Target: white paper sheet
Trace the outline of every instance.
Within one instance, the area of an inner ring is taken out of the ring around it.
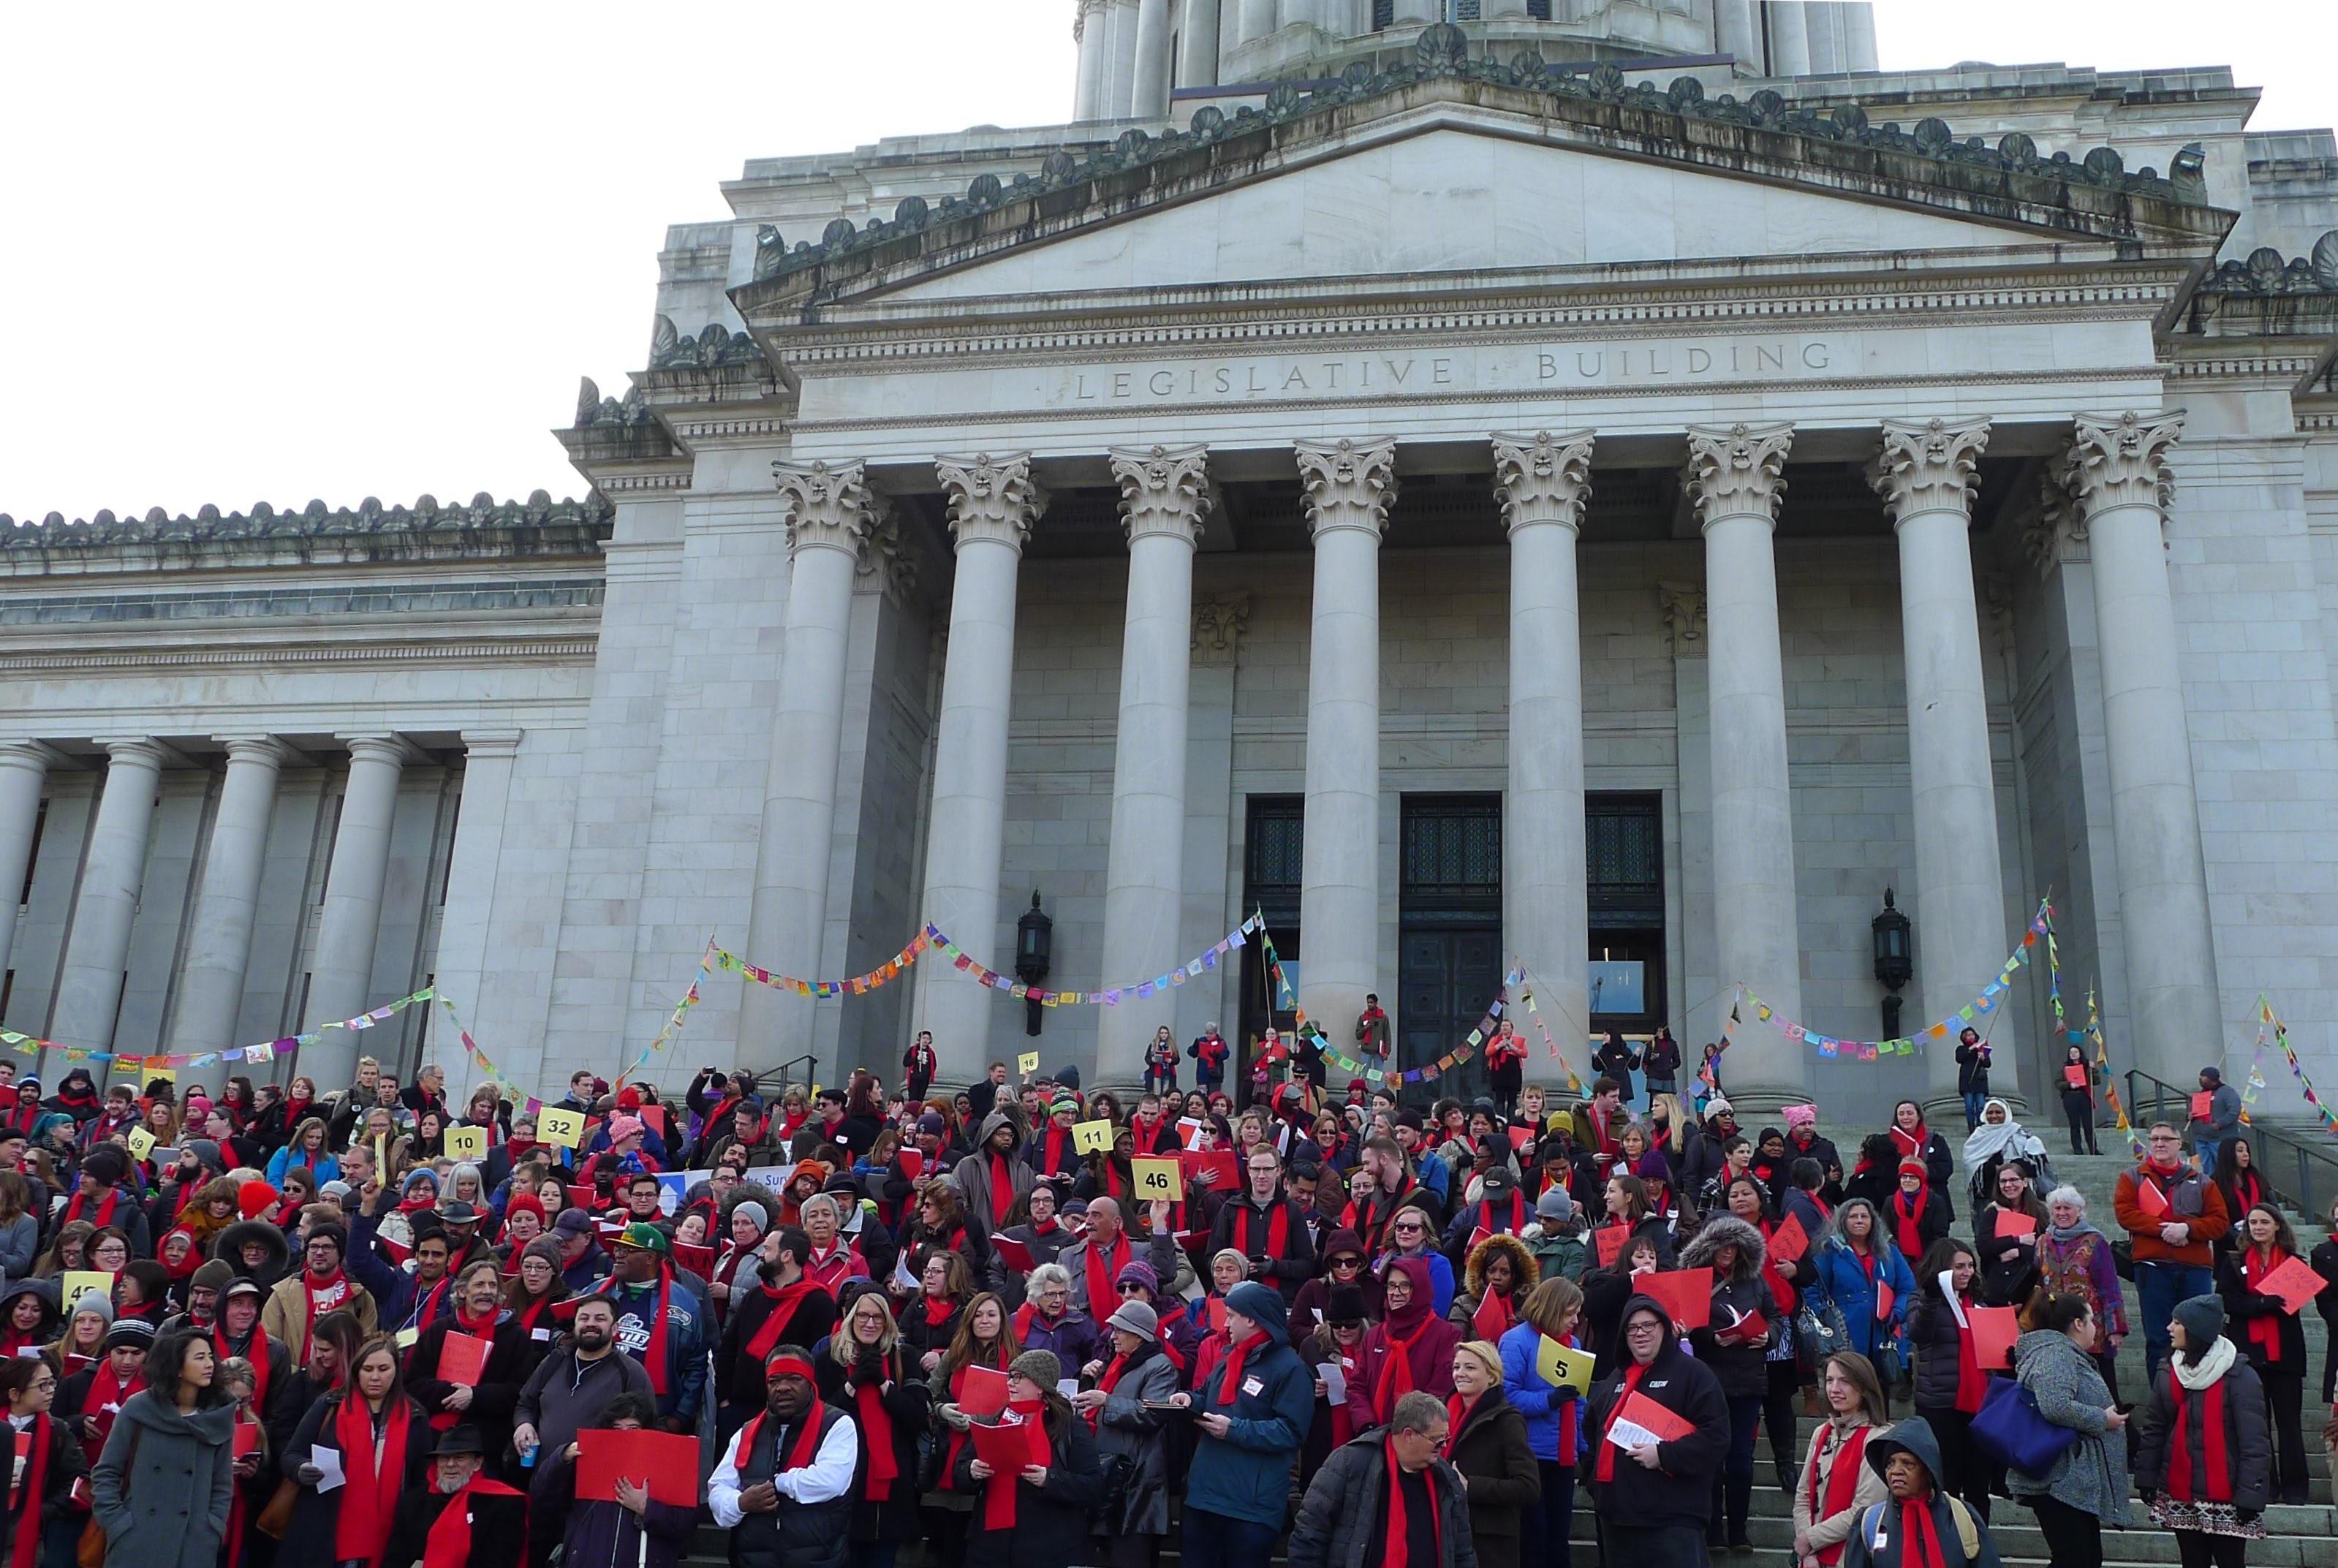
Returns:
[[[1632,1422],[1618,1419],[1611,1422],[1607,1429],[1607,1441],[1627,1450],[1644,1445],[1662,1442],[1657,1435]]]
[[[346,1480],[341,1465],[341,1456],[339,1450],[322,1446],[314,1446],[311,1450],[310,1463],[323,1474],[315,1489],[320,1494],[337,1489],[345,1485]]]
[[[1327,1400],[1335,1406],[1344,1403],[1346,1396],[1346,1373],[1337,1363],[1326,1363],[1318,1367],[1318,1375],[1325,1384]]]

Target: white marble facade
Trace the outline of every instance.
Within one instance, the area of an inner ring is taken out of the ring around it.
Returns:
[[[2330,645],[2338,630],[2338,153],[2327,133],[2251,132],[2254,95],[2215,68],[2127,78],[2056,66],[1876,74],[1862,6],[1721,6],[1758,60],[1595,71],[1585,5],[1548,23],[1523,3],[1429,33],[1322,8],[1088,0],[1076,123],[749,162],[723,219],[671,231],[648,364],[622,400],[588,389],[565,441],[592,502],[29,524],[0,536],[0,877],[30,896],[1,935],[7,1028],[135,1054],[262,1040],[437,982],[515,1079],[617,1067],[660,1028],[710,938],[804,978],[860,973],[931,919],[1002,971],[1035,887],[1054,921],[1053,985],[1130,983],[1201,951],[1243,917],[1247,799],[1307,796],[1304,1001],[1341,1025],[1365,988],[1396,993],[1400,804],[1415,793],[1499,792],[1508,818],[1503,943],[1545,974],[1551,1022],[1579,1015],[1584,791],[1661,797],[1669,1022],[1691,1045],[1714,1035],[1736,980],[1834,1035],[1877,1033],[1868,925],[1888,884],[1917,921],[1911,1025],[1972,995],[2051,890],[2068,989],[2099,985],[2116,1058],[2181,1080],[2224,1044],[2245,1063],[2254,995],[2272,995],[2310,1066],[2338,1081],[2338,843]],[[958,1078],[1024,1048],[1023,1008],[934,965],[871,995],[812,1003],[713,979],[662,1081],[709,1062],[891,1066],[922,1021]],[[1043,1056],[1125,1083],[1150,1030],[1240,1016],[1233,967],[1151,1003],[1047,1012]],[[1731,1074],[1756,1102],[1819,1086],[1853,1114],[1954,1083],[1944,1056],[1853,1064],[1752,1031]],[[2029,978],[1996,1034],[2036,1101],[2050,1020]],[[1200,61],[1188,26],[1272,19]],[[418,1020],[373,1043],[411,1063]]]

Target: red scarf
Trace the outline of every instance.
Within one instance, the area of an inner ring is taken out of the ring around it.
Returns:
[[[991,1171],[990,1193],[993,1224],[1003,1225],[1014,1203],[1015,1196],[1011,1164],[1007,1155],[995,1151],[989,1153]]]
[[[1901,1550],[1901,1568],[1947,1568],[1931,1512],[1931,1495],[1921,1500],[1902,1503],[1900,1506]]]
[[[93,1380],[84,1398],[84,1412],[96,1426],[96,1436],[84,1443],[91,1465],[95,1465],[123,1404],[146,1387],[142,1372],[133,1376],[126,1385],[117,1380],[113,1368],[110,1355],[101,1355],[93,1363]]]
[[[2166,1369],[2176,1413],[2171,1426],[2165,1489],[2178,1503],[2231,1503],[2233,1495],[2227,1453],[2225,1403],[2228,1379],[2222,1378],[2200,1392],[2206,1472],[2201,1491],[2196,1494],[2188,1429],[2190,1398],[2170,1367]]]
[[[761,1367],[779,1342],[782,1328],[790,1322],[803,1299],[820,1287],[808,1277],[784,1287],[761,1286],[761,1295],[768,1305],[768,1313],[747,1345],[746,1355],[755,1366]],[[660,1305],[661,1319],[663,1315],[664,1302],[662,1298]]]
[[[1835,1429],[1831,1422],[1822,1422],[1808,1471],[1808,1506],[1812,1524],[1836,1516],[1853,1505],[1860,1476],[1864,1465],[1863,1451],[1871,1428],[1862,1425],[1842,1438],[1842,1448],[1829,1475],[1822,1499],[1820,1485],[1821,1463],[1835,1441]],[[1847,1539],[1816,1552],[1822,1568],[1836,1568],[1848,1544]]]
[[[662,1266],[659,1272],[654,1314],[652,1319],[644,1361],[644,1368],[655,1395],[662,1398],[668,1394],[667,1352],[670,1335],[666,1328],[673,1286],[673,1272],[669,1266]],[[614,1276],[604,1283],[603,1292],[614,1298],[619,1284]]]
[[[1115,1353],[1100,1376],[1096,1386],[1099,1392],[1109,1394],[1115,1390],[1126,1365],[1126,1357]],[[1093,1432],[1097,1429],[1102,1406],[1088,1414],[1087,1419]]]
[[[11,1495],[11,1504],[18,1512],[18,1524],[15,1533],[10,1560],[14,1563],[36,1564],[42,1561],[42,1505],[52,1446],[50,1416],[39,1414],[28,1429],[30,1447],[24,1482]]]
[[[1410,1560],[1402,1473],[1391,1438],[1385,1438],[1383,1444],[1389,1486],[1389,1500],[1386,1533],[1380,1568],[1405,1568]],[[1432,1541],[1441,1540],[1441,1521],[1439,1516],[1437,1486],[1434,1475],[1426,1475],[1425,1492],[1429,1499]],[[1431,1561],[1441,1559],[1441,1541],[1439,1553]]]
[[[1557,1452],[1562,1456],[1557,1462],[1571,1469],[1575,1466],[1578,1449],[1577,1428],[1579,1401],[1569,1396],[1555,1401],[1558,1404]],[[1578,1335],[1570,1332],[1565,1342],[1567,1348],[1579,1350],[1581,1347]]]
[[[427,1327],[437,1318],[439,1308],[452,1285],[453,1276],[449,1273],[444,1275],[422,1295],[418,1296],[410,1308],[407,1326],[418,1328]]]
[[[938,1329],[945,1324],[955,1308],[955,1304],[949,1297],[935,1297],[929,1295],[924,1298],[924,1314],[928,1329]]]
[[[476,1496],[525,1497],[519,1491],[478,1474],[459,1491],[450,1495],[427,1534],[422,1568],[469,1568],[473,1520],[470,1499]],[[525,1536],[523,1533],[522,1557],[525,1561]]]
[[[1064,1149],[1070,1137],[1070,1131],[1054,1122],[1051,1118],[1046,1128],[1043,1144],[1043,1167],[1046,1173],[1053,1174],[1062,1171],[1060,1160]]]
[[[1425,1314],[1408,1337],[1400,1338],[1383,1323],[1389,1366],[1373,1404],[1377,1420],[1384,1424],[1391,1419],[1397,1399],[1416,1387],[1410,1357],[1411,1347],[1420,1338],[1434,1318],[1434,1313]]]
[[[1610,1421],[1636,1390],[1646,1369],[1645,1366],[1636,1361],[1626,1368],[1610,1409]],[[1613,1483],[1618,1445],[1606,1440],[1603,1431],[1594,1474],[1595,1480],[1603,1484]]]
[[[107,1187],[97,1209],[97,1215],[92,1222],[94,1227],[101,1230],[110,1226],[121,1196],[119,1187]],[[64,1217],[63,1223],[69,1224],[82,1217],[83,1206],[88,1196],[86,1190],[76,1190]]]
[[[1912,1195],[1896,1186],[1891,1198],[1895,1240],[1902,1255],[1912,1262],[1920,1258],[1925,1249],[1920,1238],[1920,1223],[1929,1206],[1929,1181],[1920,1181],[1918,1190]]]
[[[854,1390],[855,1408],[869,1456],[865,1493],[867,1501],[881,1503],[889,1499],[893,1485],[899,1475],[891,1418],[884,1405],[881,1385],[858,1384]]]
[[[820,1443],[821,1429],[828,1407],[815,1397],[808,1409],[793,1448],[783,1459],[775,1454],[773,1478],[783,1472],[805,1468],[815,1461]],[[759,1413],[742,1428],[737,1448],[737,1468],[743,1478],[768,1412]]]
[[[1508,1232],[1513,1235],[1523,1230],[1525,1222],[1525,1201],[1523,1192],[1514,1188],[1509,1200],[1510,1216]],[[1480,1201],[1477,1231],[1480,1233],[1473,1238],[1473,1243],[1497,1233],[1490,1201]]]
[[[351,1287],[338,1265],[332,1274],[319,1283],[311,1274],[301,1275],[302,1292],[305,1309],[301,1340],[295,1357],[295,1366],[306,1367],[309,1356],[314,1321],[321,1313],[337,1308],[351,1298]]]
[[[407,1403],[401,1398],[388,1409],[378,1465],[377,1462],[373,1418],[364,1398],[352,1390],[342,1401],[333,1426],[347,1485],[342,1488],[334,1536],[335,1561],[357,1560],[378,1567],[393,1523],[397,1498],[403,1484],[408,1427]]]
[[[247,1350],[238,1351],[232,1348],[222,1325],[215,1323],[213,1329],[213,1347],[216,1358],[222,1362],[232,1355],[244,1355],[252,1366],[253,1382],[252,1409],[264,1411],[267,1407],[270,1367],[265,1335],[256,1324],[246,1338]]]
[[[1930,1140],[1930,1133],[1925,1124],[1920,1121],[1912,1132],[1901,1130],[1895,1122],[1890,1130],[1897,1152],[1901,1159],[1914,1158],[1924,1161]]]
[[[1241,1383],[1247,1355],[1252,1348],[1264,1347],[1268,1342],[1263,1334],[1254,1334],[1233,1344],[1220,1368],[1222,1375],[1218,1396],[1214,1403],[1217,1406],[1232,1406],[1241,1393]]]
[[[1125,1229],[1116,1237],[1113,1247],[1106,1252],[1100,1254],[1095,1238],[1087,1238],[1085,1273],[1090,1313],[1099,1316],[1108,1316],[1108,1309],[1115,1298],[1119,1273],[1130,1261],[1132,1249]]]
[[[2242,1254],[2241,1267],[2245,1289],[2253,1291],[2261,1290],[2259,1281],[2281,1267],[2289,1256],[2275,1244],[2267,1258],[2254,1244],[2246,1246]],[[2247,1338],[2261,1352],[2268,1366],[2277,1366],[2280,1361],[2280,1314],[2266,1313],[2248,1318]]]
[[[1277,1198],[1267,1218],[1267,1245],[1262,1250],[1255,1246],[1254,1226],[1260,1216],[1252,1202],[1246,1200],[1240,1204],[1236,1240],[1238,1248],[1247,1256],[1264,1256],[1273,1259],[1286,1257],[1289,1205]]]
[[[1958,1385],[1954,1408],[1968,1416],[1977,1415],[1982,1407],[1989,1381],[1978,1367],[1975,1339],[1968,1321],[1958,1326]],[[1961,1298],[1967,1313],[1972,1308],[1970,1296]]]

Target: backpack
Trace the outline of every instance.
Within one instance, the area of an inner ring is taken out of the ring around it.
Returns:
[[[1974,1563],[1979,1553],[1981,1539],[1978,1522],[1963,1501],[1953,1494],[1939,1494],[1950,1504],[1966,1564]],[[1862,1521],[1862,1530],[1871,1549],[1881,1545],[1878,1536],[1886,1504],[1872,1504]]]

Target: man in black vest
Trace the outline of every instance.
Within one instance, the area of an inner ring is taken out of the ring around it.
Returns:
[[[858,1431],[848,1414],[819,1401],[809,1351],[785,1344],[774,1350],[765,1364],[767,1399],[764,1412],[742,1426],[708,1483],[708,1505],[718,1526],[732,1533],[731,1555],[735,1568],[845,1568],[850,1551],[851,1491],[859,1456]]]

